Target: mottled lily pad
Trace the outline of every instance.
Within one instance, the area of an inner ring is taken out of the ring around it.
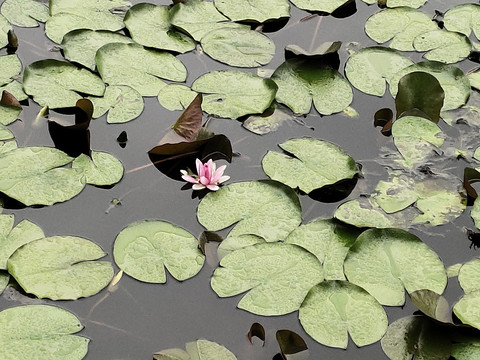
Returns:
[[[268,20],[286,17],[290,17],[290,7],[287,0],[272,0],[268,1],[256,0],[215,0],[214,3],[217,9],[233,21],[254,21],[262,23]]]
[[[177,84],[169,84],[160,90],[157,97],[160,104],[167,109],[172,111],[177,110],[183,110],[187,108],[197,95],[196,91],[192,91],[188,86]]]
[[[282,315],[298,310],[306,295],[313,286],[323,280],[323,274],[322,265],[315,256],[304,249],[295,245],[278,242],[274,243],[266,243],[249,246],[232,252],[221,260],[220,267],[215,270],[211,280],[212,289],[221,297],[228,297],[249,291],[239,302],[238,307],[253,313],[261,315]],[[291,287],[294,282],[295,287]]]
[[[115,241],[113,255],[117,264],[124,272],[138,280],[153,283],[166,283],[165,267],[175,279],[182,281],[195,276],[202,268],[204,261],[204,256],[198,247],[198,242],[195,237],[185,230],[170,223],[158,220],[144,220],[129,225],[118,234]]]
[[[104,82],[97,76],[87,70],[78,68],[70,63],[51,59],[47,60],[42,60],[32,63],[25,69],[23,77],[23,84],[26,93],[32,96],[36,102],[43,106],[47,106],[51,108],[58,108],[75,106],[76,102],[83,97],[76,92],[89,94],[97,96],[102,96],[105,90]]]
[[[473,32],[478,40],[480,37],[480,5],[472,3],[467,3],[458,5],[450,9],[445,13],[444,18],[444,25],[447,30],[462,33],[468,36]]]
[[[173,51],[180,53],[184,53],[195,49],[196,44],[194,40],[188,36],[180,32],[173,28],[169,20],[170,15],[169,13],[170,7],[165,5],[159,6],[147,3],[139,3],[130,8],[126,14],[124,19],[125,25],[134,41],[144,46]]]
[[[163,350],[152,355],[154,360],[237,360],[237,358],[227,349],[223,346],[217,343],[203,339],[200,339],[194,342],[186,343],[186,351],[176,348]]]
[[[259,32],[247,29],[237,29],[221,28],[211,31],[201,38],[201,43],[202,47],[206,54],[216,60],[229,65],[239,67],[256,67],[268,64],[272,59],[275,53],[275,44],[266,36]]]
[[[378,43],[383,43],[392,40],[389,46],[394,49],[405,51],[411,51],[415,50],[413,46],[413,40],[419,35],[429,31],[435,30],[438,28],[436,23],[432,20],[430,16],[418,10],[407,7],[398,7],[400,8],[386,9],[373,15],[368,19],[365,25],[365,31],[369,37]]]
[[[438,255],[434,252],[417,237],[409,232],[398,229],[369,229],[362,233],[349,251],[344,264],[345,275],[349,281],[362,287],[375,297],[382,305],[399,306],[404,305],[405,299],[404,287],[409,293],[417,290],[426,289],[431,290],[439,294],[443,293],[447,280],[445,269]]]
[[[461,286],[465,293],[469,293],[475,291],[480,290],[480,259],[474,259],[465,263],[460,269],[458,276],[458,280]]]
[[[38,27],[38,22],[36,21],[45,22],[49,17],[49,11],[47,6],[40,2],[32,0],[5,0],[1,6],[1,14],[13,25],[24,27]]]
[[[462,323],[467,324],[476,328],[480,330],[480,315],[478,309],[480,306],[480,290],[475,290],[465,294],[453,307],[453,311],[458,318]]]
[[[441,30],[434,30],[421,34],[415,38],[413,44],[417,51],[427,51],[423,58],[433,61],[437,61],[449,64],[458,62],[468,57],[472,48],[471,42],[466,35],[460,33]]]
[[[104,81],[110,85],[126,85],[131,87],[138,91],[142,96],[157,96],[158,92],[167,84],[159,78],[175,81],[184,81],[186,78],[186,68],[179,60],[169,53],[144,48],[140,45],[136,44],[128,44],[113,43],[102,46],[96,53],[96,62],[97,68]]]
[[[72,168],[82,171],[86,183],[99,186],[109,186],[117,183],[122,179],[124,171],[123,165],[117,158],[110,154],[104,152],[92,151],[90,158],[83,153],[72,162]]]
[[[93,118],[97,118],[108,112],[107,119],[107,123],[124,123],[136,119],[143,112],[144,106],[144,102],[141,94],[130,86],[114,85],[107,87],[102,98],[89,97],[94,106]]]
[[[192,86],[192,90],[204,94],[202,105],[202,109],[208,113],[217,115],[222,117],[235,119],[242,116],[250,114],[261,113],[270,106],[275,97],[277,86],[271,79],[263,79],[250,73],[233,70],[227,71],[215,71],[207,73],[196,79]]]
[[[352,89],[348,83],[339,72],[327,66],[319,64],[315,61],[310,59],[293,58],[286,61],[275,70],[272,78],[278,86],[278,91],[276,95],[276,100],[288,106],[294,113],[301,114],[305,114],[309,113],[312,105],[312,100],[317,111],[323,115],[328,115],[342,111],[352,103],[353,96]]]
[[[304,192],[309,193],[314,190],[337,182],[346,179],[352,179],[359,170],[353,158],[349,156],[339,147],[331,143],[324,141],[311,138],[298,138],[289,140],[279,146],[292,156],[276,152],[270,151],[266,154],[262,161],[262,166],[265,172],[270,178],[281,182],[293,188],[297,187]]]
[[[348,334],[357,346],[364,346],[375,342],[381,339],[388,327],[388,321],[387,316],[383,308],[374,297],[360,287],[345,281],[325,281],[311,288],[299,310],[299,320],[307,333],[323,345],[347,349]]]
[[[73,314],[58,307],[43,305],[27,305],[10,308],[0,312],[0,357],[4,359],[31,359],[70,360],[81,360],[87,355],[89,339],[74,335],[83,328],[78,318]]]
[[[372,95],[383,96],[386,89],[386,83],[390,84],[390,79],[395,73],[404,68],[413,64],[413,61],[396,51],[392,49],[381,47],[365,48],[355,53],[349,57],[345,66],[345,74],[350,83],[359,90]]]
[[[291,0],[292,3],[299,8],[304,10],[331,13],[340,7],[344,5],[351,0]]]
[[[107,286],[113,277],[114,272],[111,263],[107,261],[94,261],[106,255],[99,246],[88,240],[79,237],[67,236],[54,236],[30,242],[17,250],[8,260],[8,271],[17,281],[24,290],[40,298],[49,298],[53,300],[71,300],[94,295]]]

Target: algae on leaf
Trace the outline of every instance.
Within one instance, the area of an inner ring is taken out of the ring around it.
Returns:
[[[194,276],[201,270],[205,258],[198,247],[198,242],[194,236],[184,229],[170,223],[158,220],[144,220],[129,225],[120,232],[115,239],[113,255],[117,264],[123,271],[137,280],[153,283],[166,283],[166,268],[173,277],[180,281],[186,280]]]
[[[0,312],[0,359],[38,359],[61,360],[81,360],[87,355],[89,339],[74,334],[80,331],[83,327],[78,318],[72,313],[57,307],[45,305],[26,305],[6,309]]]
[[[215,271],[211,279],[211,288],[221,297],[230,297],[248,291],[239,302],[238,307],[256,314],[269,316],[286,314],[298,310],[309,290],[315,285],[323,280],[323,274],[322,265],[315,256],[299,246],[279,242],[274,243],[265,243],[248,246],[230,253],[221,260],[220,265]]]
[[[35,27],[39,26],[37,21],[46,22],[49,17],[49,8],[42,3],[34,0],[5,0],[1,6],[1,14],[13,25],[24,27]]]
[[[94,261],[106,255],[100,247],[87,239],[71,236],[54,236],[33,241],[16,250],[14,254],[8,260],[8,271],[25,291],[41,298],[48,298],[54,300],[73,300],[94,295],[107,286],[113,278],[113,267],[109,261]]]
[[[323,345],[347,349],[348,334],[357,346],[361,347],[375,342],[381,339],[388,327],[388,320],[385,311],[375,298],[362,288],[346,281],[325,281],[313,287],[308,293],[299,310],[299,320],[305,330],[310,336]]]

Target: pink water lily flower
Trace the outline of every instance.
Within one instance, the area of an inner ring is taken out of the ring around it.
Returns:
[[[182,178],[186,181],[193,184],[192,189],[195,190],[200,190],[206,188],[212,191],[217,191],[220,187],[218,185],[230,179],[230,176],[223,175],[227,165],[220,166],[217,170],[216,165],[211,159],[204,164],[198,159],[196,159],[196,165],[197,175],[189,175],[186,170],[181,170]]]

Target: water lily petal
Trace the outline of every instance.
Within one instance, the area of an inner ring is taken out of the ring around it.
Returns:
[[[201,190],[205,188],[205,186],[201,184],[194,184],[192,187],[193,190]]]
[[[220,166],[217,170],[216,169],[211,179],[211,183],[217,183],[222,176],[226,168],[226,165],[222,165],[224,166]]]
[[[202,162],[197,157],[196,162],[196,164],[197,174],[199,178],[200,178],[205,175],[204,166]]]
[[[207,185],[207,188],[212,191],[216,191],[219,190],[219,186],[211,184]]]
[[[230,176],[226,175],[221,177],[220,178],[217,182],[217,184],[220,184],[230,179]]]
[[[199,178],[199,181],[201,184],[206,186],[206,185],[210,184],[210,179],[206,178],[208,177],[203,176]]]
[[[195,178],[189,175],[182,175],[182,179],[190,183],[197,184],[199,182],[198,179]]]

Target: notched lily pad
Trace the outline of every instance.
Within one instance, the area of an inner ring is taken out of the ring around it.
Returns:
[[[464,3],[451,8],[444,15],[444,22],[445,28],[451,31],[462,33],[468,36],[473,32],[478,40],[480,37],[480,5],[472,3]]]
[[[86,183],[98,186],[109,186],[117,183],[122,179],[124,171],[123,165],[117,158],[110,154],[104,152],[92,151],[90,157],[84,154],[82,154],[72,162],[72,168],[82,171]]]
[[[186,351],[176,348],[163,350],[152,355],[154,360],[237,360],[237,358],[227,349],[223,346],[217,343],[203,339],[201,339],[186,344]]]
[[[341,149],[337,146],[328,142],[311,138],[299,138],[290,140],[278,146],[293,156],[271,151],[266,154],[262,161],[262,166],[265,172],[271,179],[279,181],[293,188],[297,187],[306,193],[308,193],[323,186],[333,184],[345,179],[352,179],[359,171],[358,167],[354,160]]]
[[[169,84],[160,90],[157,97],[160,104],[165,108],[171,111],[178,110],[184,110],[190,105],[197,95],[196,91],[192,91],[188,86],[177,84]]]
[[[54,236],[31,242],[16,250],[7,263],[9,273],[13,276],[24,290],[40,298],[49,298],[53,300],[71,300],[94,295],[107,286],[113,277],[114,272],[111,263],[106,261],[94,261],[106,255],[100,247],[92,242],[82,238],[70,236]]]
[[[346,281],[325,281],[311,288],[299,310],[299,319],[305,331],[317,341],[324,345],[341,348],[347,348],[349,334],[356,346],[364,346],[375,342],[381,339],[387,329],[388,321],[385,311],[375,298],[362,288]]]
[[[446,286],[447,278],[443,264],[437,255],[416,236],[406,231],[398,229],[369,229],[362,233],[348,252],[344,265],[345,275],[349,281],[362,287],[375,297],[382,305],[399,306],[404,305],[405,299],[404,288],[410,293],[417,290],[428,289],[441,294]]]
[[[474,259],[465,263],[460,269],[458,276],[458,280],[461,286],[465,293],[469,293],[473,291],[480,290],[480,281],[479,283],[480,275],[480,259]]]
[[[13,25],[24,27],[38,27],[38,22],[36,21],[45,22],[49,19],[49,11],[47,6],[40,2],[32,0],[5,0],[1,6],[1,14]]]
[[[465,294],[453,307],[453,311],[460,321],[465,324],[475,327],[476,329],[480,329],[480,318],[478,310],[480,306],[480,290],[473,290]]]
[[[124,272],[138,280],[153,283],[166,283],[165,267],[173,277],[180,281],[186,280],[196,275],[202,268],[205,257],[200,251],[196,238],[187,231],[170,223],[158,220],[144,220],[129,225],[118,234],[115,240],[113,253],[116,263]]]
[[[437,61],[449,64],[458,62],[468,57],[472,48],[472,44],[466,35],[460,33],[443,30],[438,29],[424,33],[416,37],[413,43],[415,50],[420,51],[427,51],[423,58],[433,61]]]
[[[220,267],[215,270],[211,280],[212,289],[221,297],[230,297],[248,291],[239,302],[238,307],[253,313],[261,315],[283,315],[299,309],[302,302],[310,288],[323,280],[323,272],[321,264],[316,257],[304,249],[294,245],[277,242],[259,244],[236,250],[223,258],[220,263]],[[295,282],[295,287],[290,286]]]
[[[44,305],[27,305],[10,308],[0,312],[0,357],[4,359],[11,359],[20,358],[27,359],[32,358],[58,360],[81,360],[87,355],[89,339],[74,334],[80,331],[83,327],[78,318],[72,313],[57,307]]]

